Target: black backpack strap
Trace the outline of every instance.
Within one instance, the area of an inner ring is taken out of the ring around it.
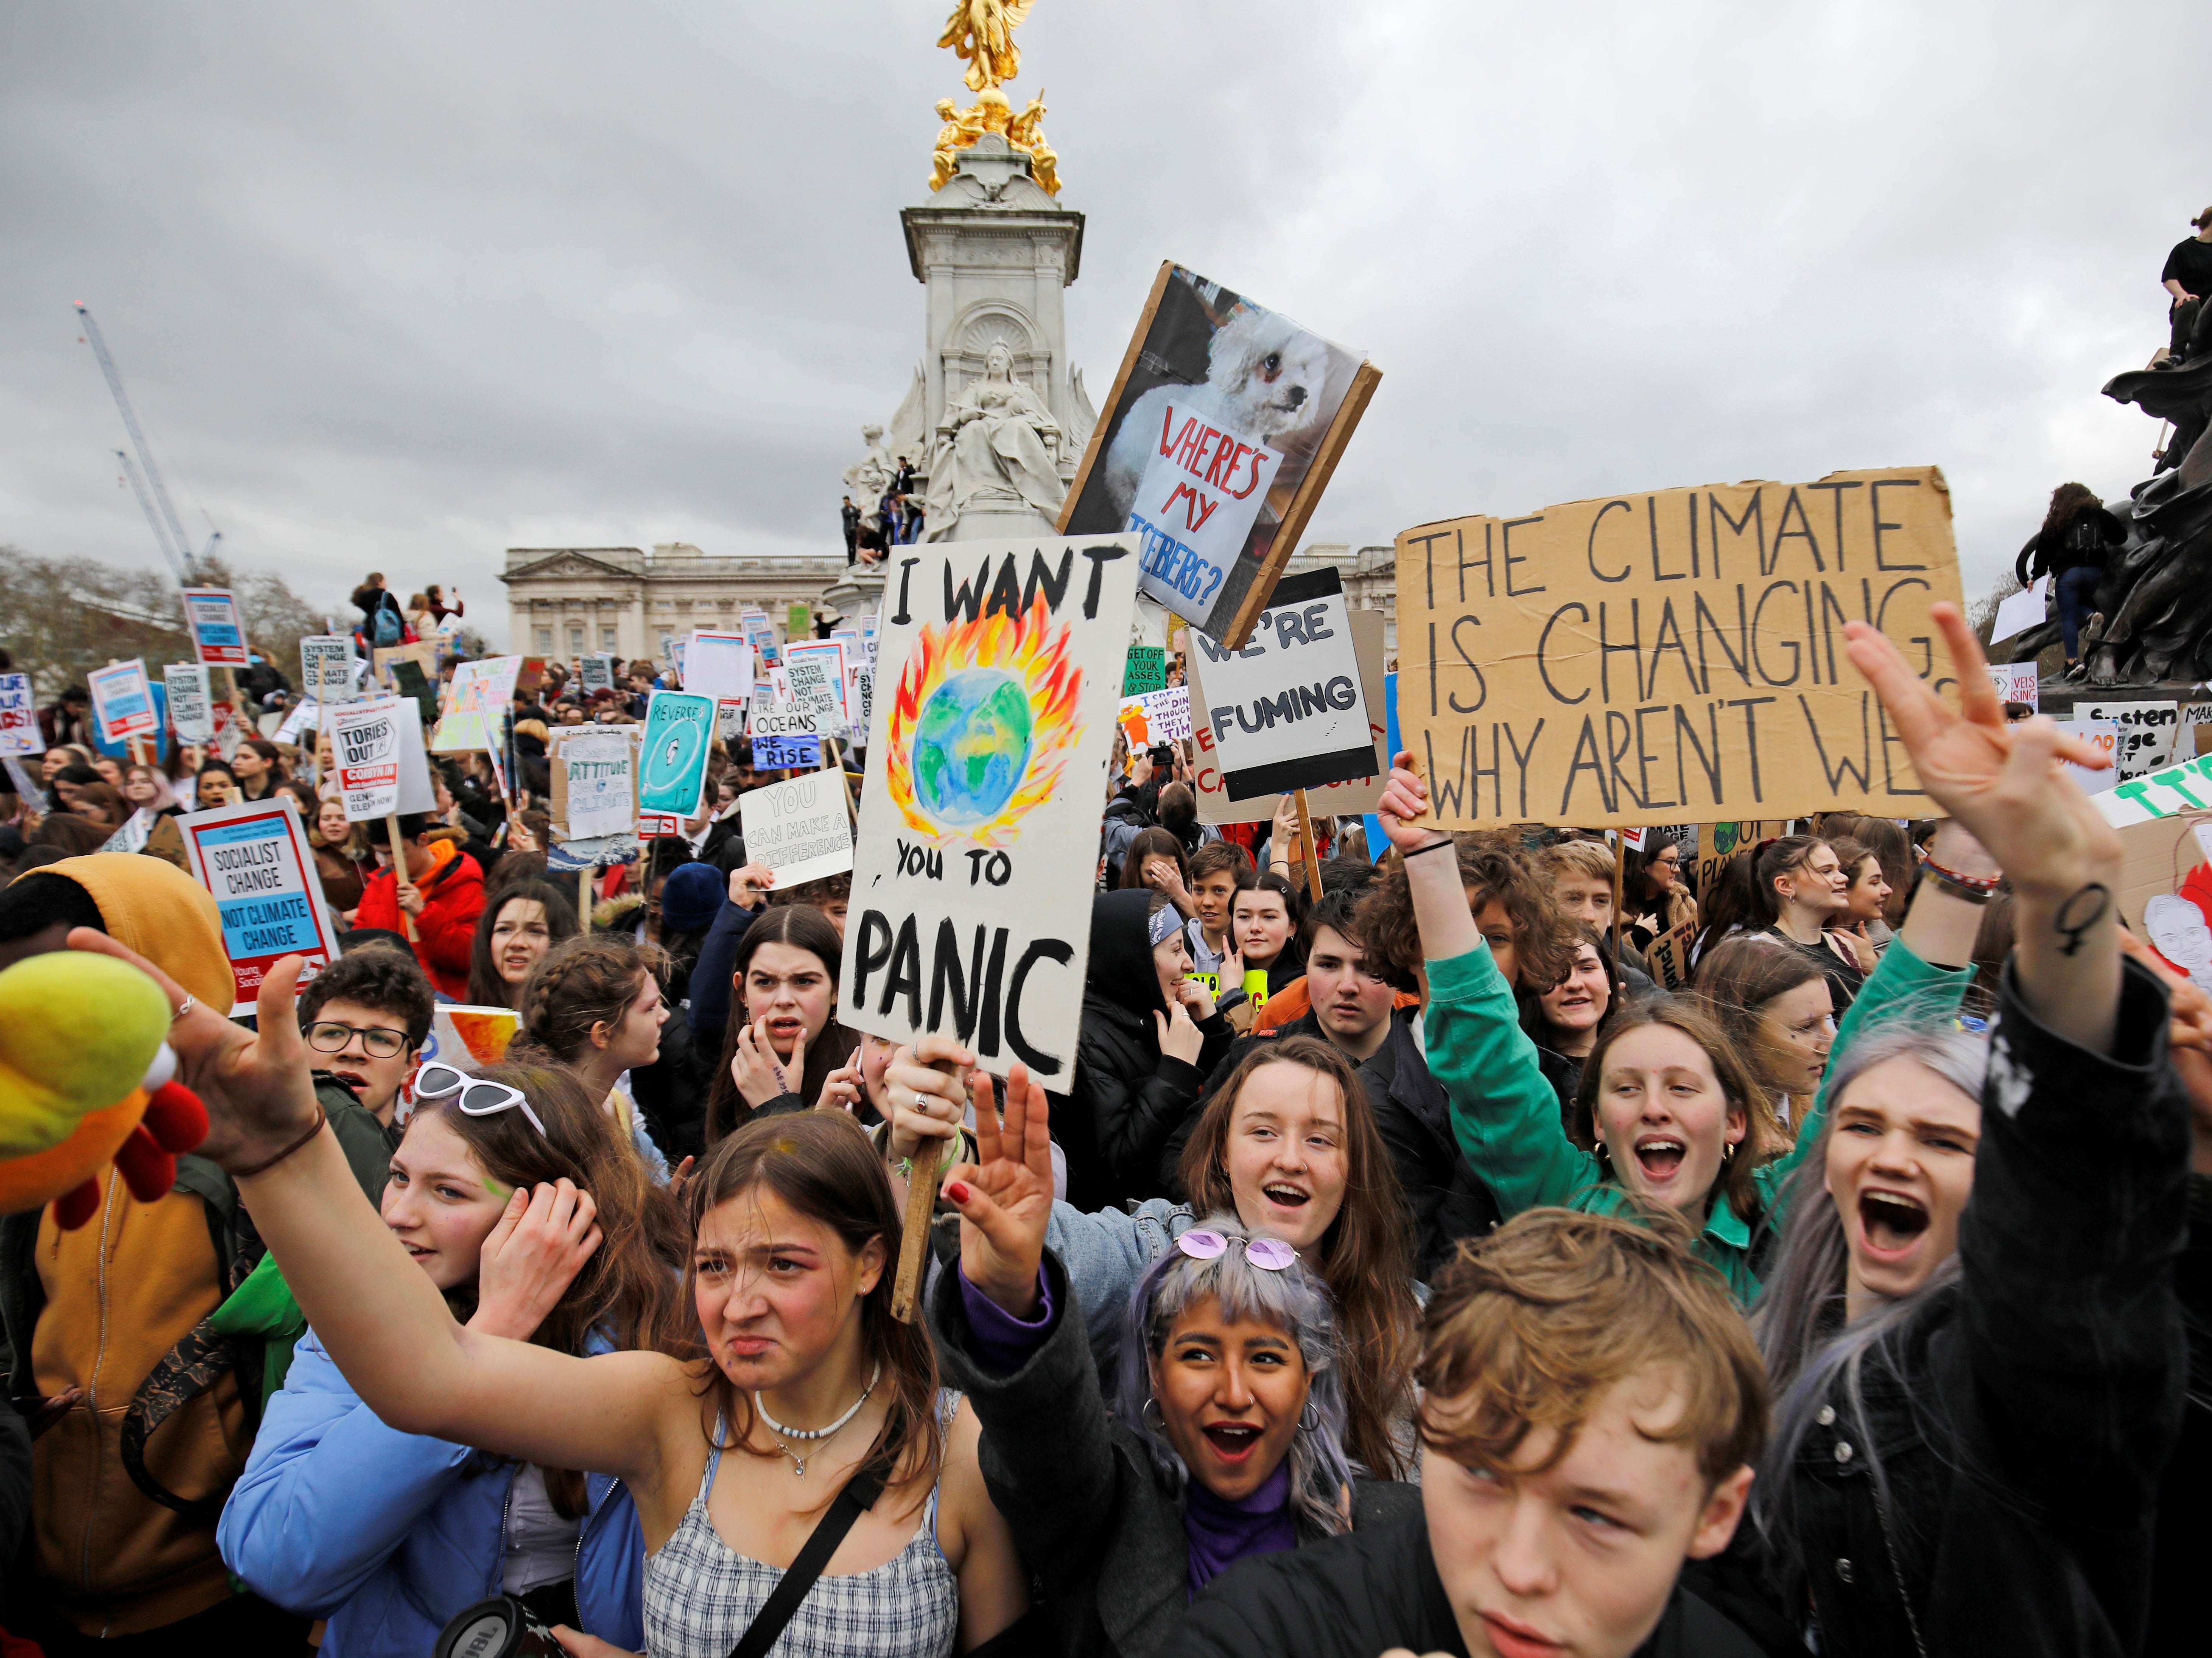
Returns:
[[[763,1658],[790,1620],[836,1551],[861,1515],[872,1508],[883,1491],[881,1473],[871,1467],[855,1474],[833,1500],[802,1548],[732,1651],[730,1658]]]

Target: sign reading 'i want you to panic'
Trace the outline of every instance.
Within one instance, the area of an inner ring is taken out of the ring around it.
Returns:
[[[1580,501],[1510,519],[1476,517],[1419,526],[1397,537],[1401,727],[1428,778],[1436,821],[1451,829],[1532,822],[1595,827],[1792,817],[1829,809],[1921,817],[1929,807],[1893,727],[1844,651],[1844,624],[1863,619],[1885,632],[1918,675],[1949,695],[1954,672],[1929,617],[1936,600],[1961,601],[1947,485],[1935,467],[1838,472],[1811,483],[1748,483]]]

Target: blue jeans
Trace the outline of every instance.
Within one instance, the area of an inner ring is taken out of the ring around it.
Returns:
[[[2078,637],[2080,624],[2094,610],[2094,592],[2104,573],[2096,567],[2075,567],[2060,574],[2056,580],[2056,593],[2066,660],[2069,663],[2078,659]]]

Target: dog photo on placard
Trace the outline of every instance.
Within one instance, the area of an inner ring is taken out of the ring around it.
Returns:
[[[1170,267],[1111,403],[1099,422],[1066,520],[1066,534],[1133,531],[1144,538],[1142,590],[1208,634],[1218,635],[1237,617],[1322,445],[1346,407],[1346,398],[1364,365],[1359,358],[1285,316],[1180,266]]]

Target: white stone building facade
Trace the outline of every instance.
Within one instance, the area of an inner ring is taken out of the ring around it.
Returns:
[[[568,658],[589,652],[615,652],[626,659],[656,658],[663,635],[681,636],[697,628],[736,628],[743,609],[766,610],[781,633],[790,604],[816,604],[825,586],[845,573],[842,555],[712,557],[690,544],[662,544],[648,551],[635,547],[509,548],[501,580],[509,592],[509,649],[519,653]]]

